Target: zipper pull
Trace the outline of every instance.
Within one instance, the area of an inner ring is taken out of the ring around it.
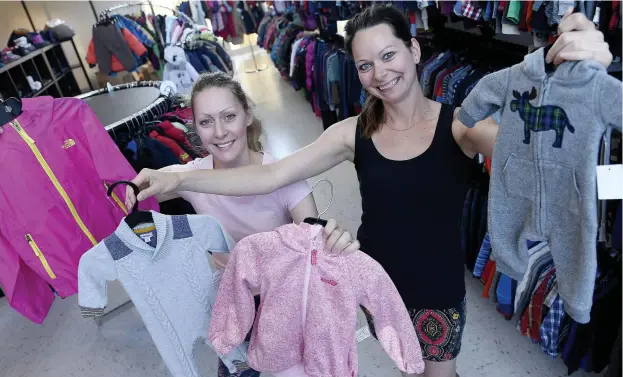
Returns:
[[[33,144],[35,144],[35,141],[25,132],[21,126],[21,124],[16,120],[12,121],[14,122],[10,122],[11,126],[15,129],[26,142]]]
[[[312,265],[316,265],[317,263],[317,250],[312,250],[311,255],[311,263]]]
[[[32,247],[34,242],[30,234],[27,234],[25,237],[29,244],[33,249],[34,252],[37,257],[40,257],[40,254],[36,247]]]

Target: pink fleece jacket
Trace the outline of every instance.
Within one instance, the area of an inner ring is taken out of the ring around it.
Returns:
[[[226,354],[234,347],[242,342],[252,325],[253,329],[248,354],[248,365],[261,372],[276,373],[302,366],[306,374],[313,377],[353,377],[358,373],[355,333],[358,306],[363,305],[373,314],[379,342],[401,370],[411,374],[424,372],[424,365],[418,340],[407,311],[392,281],[380,265],[361,251],[345,256],[332,256],[324,251],[324,241],[320,226],[288,224],[271,232],[259,233],[242,239],[233,251],[221,281],[208,332],[208,339],[219,353]],[[259,287],[261,294],[259,314],[256,318],[252,287]]]

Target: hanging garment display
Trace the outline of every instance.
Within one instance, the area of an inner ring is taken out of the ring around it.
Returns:
[[[90,43],[87,55],[87,62],[92,65],[97,63],[100,71],[107,74],[111,72],[116,72],[120,69],[129,71],[134,70],[138,64],[133,53],[145,53],[146,49],[140,44],[137,39],[128,32],[124,34],[116,25],[112,24],[107,25],[99,25],[93,28],[93,38]],[[137,51],[137,46],[143,48]],[[122,64],[120,68],[118,64]]]
[[[596,268],[595,245],[597,235],[596,166],[601,136],[608,126],[621,129],[621,82],[608,75],[604,67],[595,61],[566,62],[557,67],[553,73],[546,72],[544,48],[525,57],[525,62],[483,77],[465,100],[458,115],[459,120],[468,127],[502,109],[500,127],[494,150],[489,210],[489,231],[493,252],[499,271],[518,281],[522,278],[528,262],[526,240],[549,241],[556,269],[559,291],[569,315],[582,324],[589,320]]]
[[[82,100],[71,98],[53,99],[49,96],[23,100],[23,113],[9,124],[3,125],[4,132],[0,136],[0,159],[8,163],[1,164],[0,203],[0,282],[12,308],[34,322],[42,324],[54,300],[54,292],[64,298],[77,293],[77,278],[78,262],[83,253],[112,232],[127,211],[123,203],[125,192],[119,188],[111,199],[106,196],[108,183],[134,177],[135,172],[120,152],[90,108]],[[142,208],[158,209],[158,205],[153,198],[141,203]]]
[[[121,221],[116,231],[83,255],[80,261],[78,276],[80,310],[85,317],[97,317],[102,315],[107,304],[107,282],[118,279],[123,285],[141,316],[163,360],[174,377],[196,377],[200,376],[192,354],[194,344],[197,339],[205,337],[220,276],[211,266],[206,252],[216,253],[227,252],[233,247],[234,242],[217,221],[209,216],[198,215],[168,216],[152,211],[154,226],[132,229],[125,221]],[[231,349],[220,357],[232,373],[236,371],[236,364],[245,363],[246,353],[244,345]]]
[[[274,231],[251,235],[241,240],[232,253],[221,281],[208,333],[208,339],[219,353],[226,353],[243,342],[249,330],[253,328],[248,354],[248,365],[256,370],[271,373],[304,369],[307,376],[353,376],[357,374],[357,354],[355,336],[357,312],[359,305],[366,307],[373,315],[379,341],[400,370],[409,373],[422,373],[424,369],[420,345],[408,313],[391,279],[377,262],[361,251],[345,256],[331,256],[323,250],[325,245],[321,226],[302,223],[281,226]],[[253,291],[257,287],[260,291],[260,308],[256,318]]]

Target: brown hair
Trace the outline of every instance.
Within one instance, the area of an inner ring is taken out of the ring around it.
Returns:
[[[382,24],[386,24],[393,30],[394,36],[402,40],[408,48],[412,47],[412,37],[409,22],[403,13],[389,5],[375,5],[354,16],[345,26],[345,46],[349,54],[352,56],[352,42],[357,32]],[[367,93],[366,100],[359,118],[362,126],[362,133],[364,137],[370,138],[374,132],[378,130],[383,122],[385,113],[383,103],[379,98]]]
[[[195,97],[199,93],[206,89],[214,87],[225,88],[229,88],[234,95],[243,107],[247,114],[253,117],[251,125],[247,127],[247,144],[248,148],[255,152],[262,152],[262,145],[259,139],[263,132],[261,122],[253,113],[250,101],[248,97],[242,88],[241,84],[228,75],[222,72],[214,73],[202,74],[194,84],[191,94],[190,103],[192,109]],[[193,121],[193,132],[195,126]]]

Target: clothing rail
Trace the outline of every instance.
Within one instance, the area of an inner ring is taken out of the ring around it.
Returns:
[[[155,16],[155,13],[152,7],[156,6],[173,12],[176,17],[180,17],[184,19],[184,20],[192,25],[195,25],[194,21],[189,17],[185,14],[176,9],[165,6],[159,5],[158,4],[154,5],[151,1],[141,1],[137,2],[130,2],[117,5],[111,7],[101,12],[100,15],[102,17],[107,15],[111,12],[121,9],[129,7],[141,6],[145,5],[150,7],[153,15]]]
[[[127,117],[113,123],[105,126],[105,130],[114,132],[114,129],[124,125],[127,128],[136,127],[137,121],[141,124],[155,120],[168,111],[169,111],[174,91],[170,85],[165,85],[160,81],[141,81],[111,86],[85,93],[76,97],[82,99],[94,96],[121,90],[139,87],[156,87],[161,89],[161,96],[154,102],[145,108]]]
[[[110,85],[105,88],[98,89],[85,93],[74,97],[77,98],[82,99],[105,93],[126,89],[137,87],[163,87],[163,81],[155,81],[140,81],[128,83],[120,84],[114,86]],[[165,86],[165,91],[164,95],[168,96],[174,94],[170,86]]]
[[[154,6],[151,1],[140,1],[134,2],[125,3],[113,6],[105,10],[100,13],[100,19],[101,19],[109,15],[109,13],[120,9],[139,6],[148,5],[154,18],[154,22],[157,23],[156,14],[154,10]],[[183,18],[185,21],[191,25],[195,25],[194,21],[189,17],[185,14],[176,9],[161,5],[156,4],[155,6],[171,11],[177,17]],[[166,46],[165,37],[160,33],[160,29],[156,24],[156,33],[158,37],[161,46]]]

